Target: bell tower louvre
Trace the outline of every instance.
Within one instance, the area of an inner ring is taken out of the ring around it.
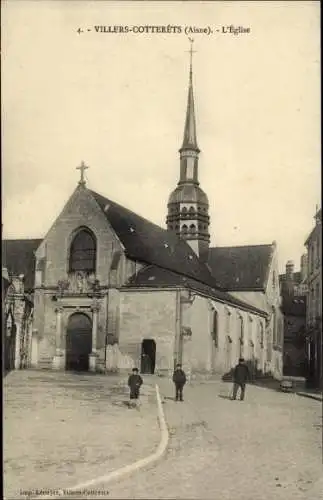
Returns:
[[[197,144],[196,124],[194,103],[192,59],[193,51],[192,46],[194,42],[191,40],[188,97],[183,142],[179,151],[180,155],[180,176],[177,187],[171,194],[168,201],[168,213],[166,221],[167,229],[176,233],[181,238],[187,241],[187,242],[202,261],[206,262],[208,258],[208,252],[210,239],[209,230],[209,204],[207,196],[199,186],[198,175],[198,163],[200,150]]]

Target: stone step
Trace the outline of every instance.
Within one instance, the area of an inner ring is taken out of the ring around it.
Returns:
[[[47,369],[52,368],[52,364],[53,362],[52,357],[43,357],[38,361],[37,368],[40,369]]]

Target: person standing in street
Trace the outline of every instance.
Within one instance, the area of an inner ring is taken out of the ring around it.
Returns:
[[[176,392],[175,396],[175,400],[178,401],[183,401],[183,389],[186,382],[186,375],[182,368],[181,364],[177,364],[175,370],[173,374],[173,381],[175,385],[175,392]]]
[[[137,368],[133,368],[132,373],[129,377],[128,380],[128,385],[130,389],[130,401],[131,399],[135,405],[136,403],[139,398],[140,392],[140,388],[143,383],[143,379],[142,378],[139,374]]]
[[[234,370],[233,377],[233,383],[234,381],[232,400],[236,400],[238,390],[240,387],[240,400],[242,401],[244,400],[245,392],[245,388],[247,380],[250,379],[250,375],[249,370],[243,358],[240,358],[239,361]]]

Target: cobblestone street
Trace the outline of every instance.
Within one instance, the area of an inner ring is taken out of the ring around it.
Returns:
[[[286,394],[248,385],[244,402],[228,400],[231,385],[220,382],[195,383],[185,389],[185,403],[176,403],[171,400],[173,390],[169,381],[161,380],[160,385],[161,391],[166,397],[164,407],[171,434],[170,446],[166,456],[154,469],[139,472],[118,484],[112,484],[108,487],[111,498],[180,498],[256,500],[291,499],[317,500],[322,498],[322,438],[321,403],[292,394]]]
[[[142,405],[139,410],[129,408],[124,404],[128,399],[127,380],[119,377],[82,375],[58,372],[17,371],[11,373],[5,378],[4,387],[4,483],[5,499],[24,499],[23,491],[67,488],[99,476],[133,462],[134,450],[136,457],[142,458],[150,454],[156,447],[160,438],[157,416],[156,400],[154,387],[144,385],[142,391]]]

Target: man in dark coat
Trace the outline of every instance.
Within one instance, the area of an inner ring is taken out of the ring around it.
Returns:
[[[233,388],[233,392],[232,399],[235,400],[237,396],[237,393],[240,386],[240,401],[244,400],[245,392],[246,381],[251,378],[250,377],[249,370],[243,358],[240,358],[239,361],[234,370],[233,377],[234,384]]]
[[[130,389],[130,399],[133,400],[138,400],[140,393],[140,388],[143,383],[143,379],[142,378],[139,374],[137,368],[133,368],[132,373],[133,374],[129,376],[128,381],[128,385]]]
[[[186,377],[185,373],[182,369],[182,368],[181,364],[177,364],[175,370],[173,374],[173,381],[175,385],[176,393],[176,394],[175,398],[177,402],[178,400],[183,401],[183,388],[186,382]]]

